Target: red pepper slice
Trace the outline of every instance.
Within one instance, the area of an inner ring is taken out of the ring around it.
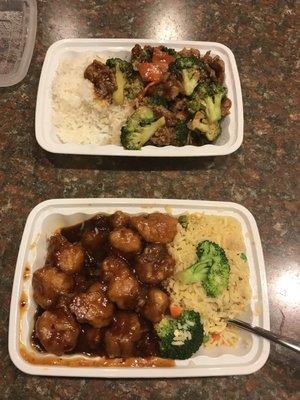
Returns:
[[[168,65],[167,66],[172,62],[175,61],[175,57],[163,51],[158,48],[154,48],[153,54],[152,61],[154,64],[159,64],[163,63]]]
[[[138,70],[143,80],[147,82],[159,82],[162,78],[164,73],[167,72],[169,64],[175,60],[173,56],[167,53],[162,51],[158,48],[154,48],[152,59],[152,63],[146,62],[138,64]]]
[[[162,70],[158,65],[151,63],[146,62],[144,63],[140,63],[138,66],[138,70],[143,80],[149,82],[158,82],[160,81],[162,77],[164,72]]]

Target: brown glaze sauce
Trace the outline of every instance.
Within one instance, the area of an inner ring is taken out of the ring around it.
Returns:
[[[165,359],[158,357],[150,357],[144,358],[140,357],[120,358],[109,359],[105,357],[74,356],[71,358],[61,357],[49,355],[43,357],[34,355],[27,350],[23,344],[20,344],[20,353],[24,360],[32,364],[39,365],[79,367],[150,367],[172,367],[175,365],[175,361],[170,359]]]

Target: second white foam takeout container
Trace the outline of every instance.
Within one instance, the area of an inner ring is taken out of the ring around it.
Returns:
[[[202,348],[188,360],[176,361],[175,367],[165,368],[158,367],[152,368],[130,367],[117,368],[113,367],[95,367],[44,365],[31,364],[22,357],[21,347],[25,348],[27,352],[41,359],[49,357],[45,354],[38,353],[32,346],[30,340],[33,327],[36,305],[33,299],[31,281],[33,272],[44,265],[47,247],[47,239],[59,228],[72,225],[83,221],[98,213],[106,213],[110,214],[120,209],[131,214],[150,213],[155,211],[170,212],[174,215],[178,215],[188,212],[201,212],[214,215],[234,217],[240,222],[245,243],[250,272],[250,283],[252,292],[251,303],[239,318],[269,330],[269,310],[264,262],[260,239],[256,223],[251,213],[244,207],[235,203],[223,202],[181,200],[133,199],[61,199],[42,202],[32,210],[27,220],[20,247],[15,273],[11,302],[9,329],[9,354],[16,367],[26,373],[37,375],[123,378],[127,377],[134,378],[143,377],[148,378],[165,377],[212,376],[247,374],[255,372],[263,366],[269,356],[269,342],[262,338],[245,331],[241,330],[239,343],[236,348],[222,347],[211,349]],[[20,311],[20,303],[26,296],[26,308]],[[63,355],[64,359],[78,358],[78,355]]]
[[[36,109],[36,120],[35,124],[36,138],[41,147],[50,152],[56,153],[94,155],[132,156],[145,157],[176,157],[199,156],[213,156],[230,154],[239,148],[243,140],[243,108],[240,81],[236,63],[233,53],[229,48],[219,43],[213,42],[181,41],[157,41],[149,39],[67,39],[56,42],[48,48],[41,74],[38,91]],[[99,56],[129,58],[131,48],[136,44],[157,46],[161,44],[179,50],[185,47],[199,49],[202,55],[207,51],[211,50],[211,55],[218,55],[225,61],[225,84],[228,89],[228,96],[232,101],[231,113],[222,122],[222,133],[215,143],[202,146],[185,146],[181,147],[167,146],[163,147],[147,146],[138,151],[126,150],[120,145],[105,145],[83,144],[62,143],[56,133],[56,128],[52,122],[52,83],[60,61],[63,57],[88,52],[96,52]]]

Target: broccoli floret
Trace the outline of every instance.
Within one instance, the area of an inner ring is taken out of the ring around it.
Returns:
[[[126,79],[124,73],[122,73],[120,68],[118,64],[116,66],[115,78],[116,78],[117,89],[113,92],[113,99],[114,103],[118,105],[122,105],[124,102],[124,91]]]
[[[156,327],[156,331],[159,338],[159,344],[161,356],[165,358],[177,359],[181,359],[181,360],[190,358],[199,348],[203,341],[203,325],[202,325],[199,313],[192,310],[186,310],[182,312],[178,318],[164,317]]]
[[[131,52],[131,62],[132,66],[135,71],[138,71],[138,64],[142,62],[150,62],[152,59],[153,51],[153,47],[149,46],[144,46],[143,49],[140,45],[136,44],[133,48]]]
[[[178,55],[178,54],[175,49],[169,48],[165,46],[161,46],[159,47],[160,49],[161,50],[175,57],[179,56]]]
[[[157,95],[151,95],[144,98],[144,103],[149,105],[162,106],[168,109],[169,103],[164,97]]]
[[[227,90],[226,88],[218,84],[205,82],[198,85],[191,97],[191,99],[188,103],[188,108],[191,113],[197,112],[196,113],[192,121],[188,124],[189,129],[204,134],[209,141],[213,141],[218,137],[221,132],[221,128],[220,121],[222,117],[221,114],[221,105],[222,99],[226,96]]]
[[[196,252],[198,259],[195,263],[185,270],[177,274],[177,278],[186,284],[201,282],[208,296],[215,297],[220,295],[228,287],[230,271],[230,268],[228,260],[224,251],[219,245],[210,241],[206,240],[198,244]]]
[[[133,69],[132,65],[127,61],[123,60],[119,58],[111,58],[106,61],[106,65],[113,69],[115,73],[117,88],[113,94],[113,99],[115,104],[120,105],[124,104],[124,98],[133,99],[143,90],[143,85],[137,74]]]
[[[207,119],[211,122],[215,122],[221,120],[221,105],[222,99],[227,95],[227,89],[223,86],[218,84],[205,82],[198,85],[195,90],[187,104],[188,105],[188,109],[192,114],[202,109],[205,111]]]
[[[196,131],[202,134],[204,134],[209,141],[213,141],[217,139],[221,132],[221,126],[219,121],[213,122],[209,122],[205,116],[203,116],[203,112],[199,111],[195,114],[193,120],[188,123],[188,128],[192,130],[192,131]]]
[[[117,65],[123,74],[124,73],[126,76],[126,78],[129,78],[134,72],[131,63],[125,60],[123,60],[119,58],[111,58],[106,60],[106,65],[111,68],[116,68]]]
[[[174,138],[172,141],[172,145],[180,147],[181,146],[183,146],[189,143],[189,136],[191,131],[188,128],[185,122],[182,121],[177,123],[176,124],[174,128],[175,128],[175,133]]]
[[[162,117],[155,121],[154,114],[150,108],[145,106],[141,106],[127,119],[126,123],[122,126],[121,131],[121,143],[125,149],[134,150],[139,150],[151,137],[159,128],[165,125],[165,119],[166,118]]]
[[[124,93],[125,97],[131,100],[136,98],[142,91],[144,88],[143,84],[141,80],[135,72],[134,74],[131,78],[126,80],[124,88]]]
[[[183,85],[185,94],[188,96],[192,95],[194,90],[201,80],[205,78],[206,74],[203,62],[199,58],[192,56],[188,57],[181,57],[177,58],[174,62],[170,64],[170,71],[182,76]]]

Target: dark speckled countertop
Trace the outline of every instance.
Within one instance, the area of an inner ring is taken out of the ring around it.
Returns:
[[[270,356],[265,366],[253,375],[200,379],[148,380],[70,379],[27,376],[16,369],[10,360],[7,347],[9,308],[14,271],[21,236],[28,213],[38,203],[46,199],[64,197],[136,197],[181,198],[232,201],[242,203],[254,214],[260,231],[265,256],[271,314],[271,327],[273,331],[299,338],[300,311],[300,292],[296,221],[298,208],[297,179],[296,124],[300,117],[296,104],[296,1],[199,1],[185,0],[161,1],[39,0],[38,5],[38,30],[33,59],[26,78],[16,86],[0,90],[0,177],[1,197],[0,251],[1,263],[0,296],[0,397],[4,399],[31,399],[40,400],[77,399],[94,400],[137,399],[258,399],[295,400],[300,398],[299,361],[292,352],[272,344]],[[42,150],[36,142],[34,132],[35,102],[40,73],[47,48],[56,40],[70,37],[110,37],[202,40],[221,42],[231,48],[235,55],[240,75],[243,93],[245,128],[243,145],[236,153],[225,157],[174,160],[170,159],[136,159],[53,155]]]

